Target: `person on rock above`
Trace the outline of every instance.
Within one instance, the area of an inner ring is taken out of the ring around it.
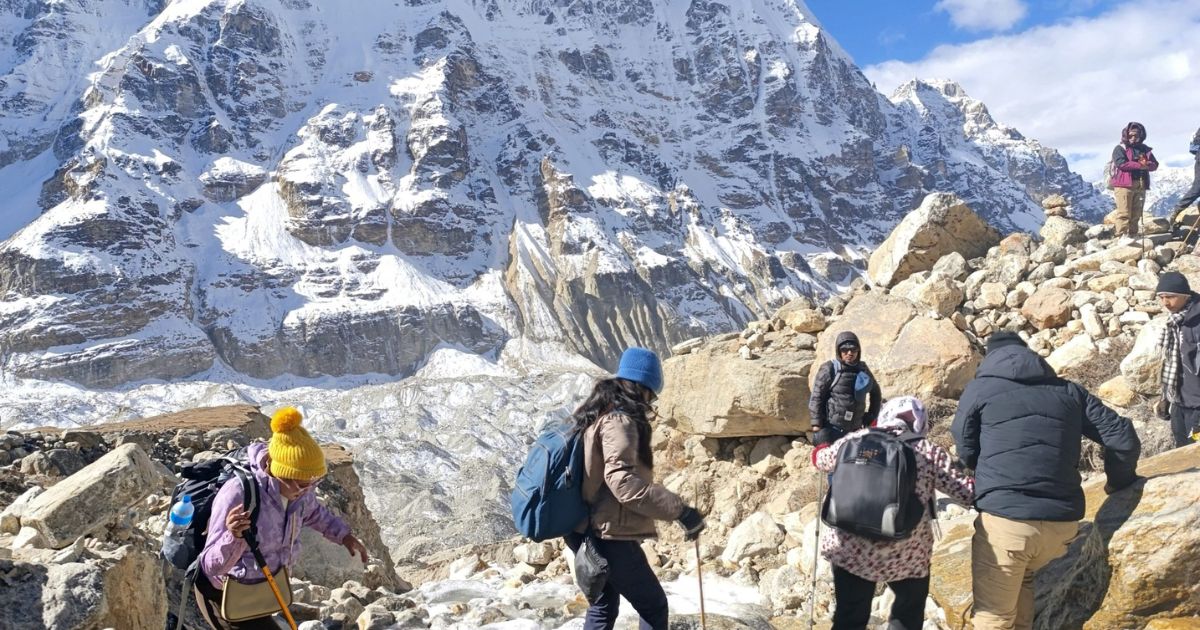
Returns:
[[[1077,384],[1059,377],[1041,356],[1029,349],[1016,333],[1001,330],[988,338],[985,358],[961,397],[951,429],[961,461],[975,472],[975,507],[979,512],[972,541],[972,565],[975,630],[1031,629],[1034,621],[1034,579],[1037,571],[1053,560],[1065,554],[1086,508],[1078,467],[1082,436],[1102,445],[1108,493],[1118,491],[1134,484],[1141,444],[1133,425]]]
[[[254,527],[259,550],[282,589],[290,588],[279,577],[281,568],[290,567],[299,557],[301,528],[310,527],[331,541],[345,547],[352,556],[358,554],[363,563],[367,562],[367,549],[352,533],[347,524],[319,502],[315,495],[316,486],[327,472],[323,450],[303,427],[301,413],[289,406],[275,412],[271,421],[272,436],[269,442],[252,444],[248,449],[251,471],[258,489],[259,512]],[[251,515],[244,510],[241,482],[235,477],[224,484],[213,499],[205,546],[200,555],[200,568],[203,575],[197,576],[194,589],[197,604],[205,621],[215,630],[275,630],[280,627],[272,615],[231,623],[221,614],[227,580],[266,586],[265,579],[244,536],[251,527]]]
[[[1200,425],[1200,318],[1200,299],[1192,292],[1185,276],[1175,271],[1161,274],[1156,289],[1157,300],[1167,310],[1167,320],[1158,344],[1162,355],[1161,374],[1161,397],[1154,407],[1160,418],[1169,419],[1175,446],[1180,447],[1193,443],[1192,436]]]
[[[834,527],[827,529],[821,540],[821,553],[833,566],[835,597],[833,630],[861,630],[867,627],[877,583],[886,583],[896,596],[890,614],[889,630],[918,630],[923,627],[925,606],[929,588],[932,547],[934,542],[931,525],[932,516],[927,508],[921,522],[909,537],[893,541],[871,540]],[[931,506],[936,490],[944,493],[957,503],[969,507],[974,499],[974,480],[957,466],[957,461],[944,449],[927,438],[911,443],[917,462],[916,494],[922,505]],[[916,397],[893,398],[883,405],[875,427],[899,436],[907,431],[925,437],[930,424],[924,406]],[[818,446],[813,453],[814,465],[819,471],[834,472],[839,450],[850,440],[867,433],[870,429],[860,429],[827,446]]]
[[[1146,137],[1146,129],[1140,122],[1130,122],[1121,132],[1121,143],[1114,148],[1112,154],[1112,176],[1109,183],[1113,189],[1116,201],[1115,222],[1116,234],[1120,237],[1138,237],[1147,192],[1150,187],[1150,172],[1157,170],[1159,164],[1152,152],[1152,148],[1144,144]]]
[[[600,597],[586,612],[584,630],[608,630],[615,627],[621,597],[630,602],[640,617],[640,627],[644,630],[668,630],[668,600],[641,547],[641,541],[657,537],[655,521],[677,521],[684,528],[686,540],[694,540],[705,527],[705,522],[696,509],[686,505],[680,497],[653,480],[652,421],[655,417],[654,402],[663,387],[663,374],[658,356],[652,351],[640,348],[629,348],[624,352],[616,376],[598,381],[589,397],[573,414],[575,424],[584,434],[584,465],[583,496],[592,514],[565,541],[572,551],[578,551],[586,535],[592,535],[597,552],[608,561],[608,579]]]
[[[809,406],[812,427],[810,441],[815,445],[828,445],[846,434],[872,424],[878,416],[882,400],[879,384],[861,357],[861,345],[857,336],[853,332],[843,331],[836,338],[834,358],[821,365],[814,380]]]

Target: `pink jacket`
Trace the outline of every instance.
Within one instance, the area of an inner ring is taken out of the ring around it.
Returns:
[[[1145,179],[1145,189],[1150,189],[1148,173],[1157,170],[1159,165],[1150,148],[1142,145],[1145,149],[1144,153],[1148,159],[1148,163],[1144,166],[1135,158],[1133,148],[1119,144],[1113,151],[1113,162],[1116,167],[1113,171],[1109,184],[1114,188],[1133,188],[1134,172],[1143,172]]]
[[[267,473],[267,444],[260,443],[249,446],[250,466],[257,483],[261,507],[256,523],[260,551],[274,574],[282,566],[291,566],[299,555],[300,547],[299,534],[302,527],[312,527],[330,541],[338,543],[350,532],[349,526],[320,503],[311,489],[284,508],[279,482]],[[243,538],[234,537],[226,527],[226,515],[236,505],[241,505],[243,500],[240,480],[234,478],[226,482],[214,499],[205,546],[200,555],[200,567],[216,589],[223,588],[222,578],[226,576],[243,583],[261,582],[266,579],[258,568],[248,544]]]

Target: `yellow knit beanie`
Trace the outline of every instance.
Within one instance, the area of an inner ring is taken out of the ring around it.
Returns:
[[[298,410],[292,407],[284,407],[275,412],[271,420],[271,427],[273,434],[267,447],[270,457],[270,473],[277,478],[305,481],[326,475],[326,466],[323,452],[319,445],[301,425],[302,415]]]

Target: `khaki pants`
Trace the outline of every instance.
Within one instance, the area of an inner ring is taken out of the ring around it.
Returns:
[[[1146,190],[1140,187],[1140,183],[1135,183],[1133,188],[1113,188],[1116,202],[1116,211],[1114,215],[1115,229],[1117,236],[1138,236],[1146,197]]]
[[[974,610],[973,624],[975,630],[1012,629],[1029,630],[1034,626],[1034,600],[1033,583],[1036,572],[1051,561],[1065,554],[1069,544],[1078,533],[1078,522],[1034,521],[1011,520],[983,512],[975,521],[975,534],[972,541],[972,563]]]

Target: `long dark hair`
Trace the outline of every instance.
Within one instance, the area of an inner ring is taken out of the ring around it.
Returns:
[[[578,431],[582,431],[593,425],[599,418],[611,412],[618,411],[632,418],[637,428],[638,438],[638,458],[648,467],[653,467],[653,455],[651,447],[651,430],[650,421],[656,414],[654,408],[645,400],[644,393],[645,388],[639,384],[625,379],[608,378],[597,381],[589,397],[573,412],[572,418]]]

